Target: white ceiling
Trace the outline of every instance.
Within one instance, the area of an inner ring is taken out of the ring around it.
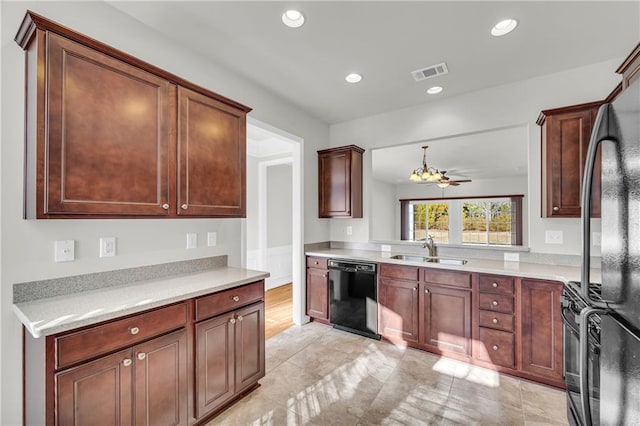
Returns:
[[[426,158],[428,166],[444,171],[452,179],[470,179],[474,180],[489,179],[505,179],[518,176],[526,176],[528,171],[528,131],[526,126],[502,129],[400,146],[372,150],[372,172],[375,179],[393,184],[413,184],[408,179],[413,170],[421,166],[423,154],[422,146],[428,146]]]
[[[388,1],[363,2],[295,1],[291,2],[143,1],[109,3],[159,32],[296,105],[310,114],[330,124],[398,109],[464,93],[602,61],[625,57],[640,39],[638,2],[551,1],[547,2],[521,1],[480,2]],[[447,62],[450,74],[419,82],[414,81],[409,72],[441,62]],[[295,6],[306,15],[307,22],[300,29],[289,29],[280,22],[283,11]],[[516,17],[521,23],[513,33],[497,38],[489,35],[490,27],[505,17]],[[345,83],[344,76],[353,71],[363,73],[363,81],[355,85]],[[426,89],[435,84],[445,87],[441,94],[433,96],[426,95]],[[224,88],[211,88],[224,94]]]

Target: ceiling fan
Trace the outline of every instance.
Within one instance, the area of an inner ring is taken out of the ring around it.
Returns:
[[[471,182],[471,179],[459,180],[452,180],[446,175],[446,171],[441,172],[436,168],[427,166],[426,159],[426,150],[429,146],[423,146],[423,157],[422,166],[414,170],[409,179],[414,182],[423,184],[426,183],[434,183],[443,189],[449,186],[457,186],[461,183]]]

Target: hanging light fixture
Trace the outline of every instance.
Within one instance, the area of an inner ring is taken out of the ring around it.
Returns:
[[[423,159],[422,166],[414,170],[411,175],[409,179],[414,182],[419,182],[423,181],[430,182],[436,182],[441,180],[442,176],[440,172],[436,169],[432,167],[428,167],[426,161],[426,150],[429,146],[423,146]],[[448,181],[447,184],[448,187]]]

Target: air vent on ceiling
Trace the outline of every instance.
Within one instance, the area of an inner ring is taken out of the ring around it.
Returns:
[[[448,70],[446,63],[441,63],[436,65],[435,65],[422,69],[411,72],[412,76],[416,81],[420,81],[440,75],[447,74]]]

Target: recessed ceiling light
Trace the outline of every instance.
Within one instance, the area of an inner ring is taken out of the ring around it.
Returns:
[[[506,19],[499,22],[492,28],[491,33],[494,36],[500,36],[505,35],[509,33],[515,29],[518,24],[518,21],[514,19]]]
[[[282,20],[285,25],[292,28],[296,28],[300,27],[304,24],[305,20],[304,15],[300,12],[296,10],[287,10],[282,16]]]
[[[430,88],[427,91],[428,94],[437,94],[443,91],[443,88],[439,86],[434,86]]]
[[[361,81],[362,80],[362,76],[360,74],[356,73],[351,73],[345,77],[345,80],[350,83],[357,83]]]

